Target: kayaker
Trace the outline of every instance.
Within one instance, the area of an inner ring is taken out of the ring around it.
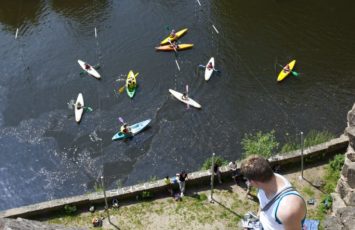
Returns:
[[[182,97],[182,100],[188,100],[188,96],[186,92],[183,92],[182,95],[181,99]]]
[[[132,78],[129,78],[128,83],[128,87],[130,88],[134,88],[136,85],[136,81],[134,77],[130,77]]]
[[[121,126],[120,131],[120,132],[126,135],[132,135],[131,129],[127,123],[125,123]]]
[[[170,37],[174,39],[176,38],[176,33],[174,29],[173,28],[170,34]]]
[[[210,70],[214,68],[212,62],[209,62],[208,66],[207,64],[207,69]]]
[[[283,68],[283,69],[285,73],[286,73],[290,72],[290,68],[288,64]]]
[[[180,47],[178,45],[174,40],[170,45],[172,48],[177,49]]]
[[[76,106],[78,108],[76,109],[81,109],[82,107],[81,103],[79,101]]]
[[[86,63],[85,64],[85,68],[86,70],[90,70],[91,68],[91,66]]]

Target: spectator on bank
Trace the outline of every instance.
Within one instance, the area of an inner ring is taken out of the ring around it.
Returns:
[[[180,197],[183,197],[184,196],[185,188],[185,180],[186,182],[188,175],[187,177],[187,173],[183,170],[180,174],[177,174],[179,180],[178,180],[180,192]]]
[[[214,164],[214,166],[213,170],[216,175],[217,175],[218,181],[221,185],[222,184],[221,175],[220,167],[219,164]]]
[[[230,169],[232,173],[232,177],[237,184],[237,179],[241,174],[240,175],[240,170],[238,170],[237,165],[235,162],[236,161],[233,161],[229,163],[228,166]]]
[[[103,218],[101,217],[94,217],[92,220],[93,227],[102,227],[103,221],[102,223]]]
[[[260,210],[260,214],[259,218],[264,230],[285,229],[301,229],[306,216],[307,210],[305,202],[299,193],[295,190],[287,179],[279,174],[274,173],[269,163],[265,158],[258,156],[251,156],[242,163],[241,170],[242,174],[246,177],[250,184],[258,189],[258,193],[257,196],[259,200]]]

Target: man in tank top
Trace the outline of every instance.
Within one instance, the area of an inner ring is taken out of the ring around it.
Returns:
[[[273,172],[271,167],[268,161],[262,157],[258,156],[251,156],[242,163],[241,172],[247,179],[250,183],[251,186],[258,188],[258,193],[257,195],[260,203],[259,218],[264,230],[301,230],[302,228],[303,222],[306,216],[306,206],[304,200],[297,191],[293,189],[289,181],[284,177]]]

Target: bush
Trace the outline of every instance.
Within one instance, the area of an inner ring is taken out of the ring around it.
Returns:
[[[326,193],[330,193],[334,191],[336,187],[338,181],[340,177],[340,173],[343,166],[344,165],[345,157],[343,154],[339,154],[335,156],[333,160],[329,162],[329,165],[327,165],[325,179],[326,183],[323,188]]]
[[[307,147],[308,147],[326,142],[331,139],[334,138],[334,135],[327,131],[321,131],[311,130],[306,136],[304,142],[304,146]]]
[[[244,151],[245,158],[246,157],[255,154],[260,155],[266,158],[268,158],[272,156],[274,151],[278,148],[279,144],[276,140],[275,137],[275,132],[273,129],[272,131],[267,133],[263,133],[260,131],[255,134],[256,135],[249,134],[245,134],[244,138],[242,140],[241,144]]]
[[[215,164],[220,166],[225,165],[229,164],[228,163],[228,161],[224,159],[225,158],[219,156],[215,156],[214,158],[214,162]],[[211,168],[212,164],[212,157],[210,157],[206,159],[201,168],[201,170],[207,170]]]
[[[319,144],[326,142],[335,137],[334,136],[333,134],[327,131],[320,131],[312,130],[307,133],[307,134],[304,139],[304,146],[305,148]],[[283,145],[281,149],[281,153],[284,153],[296,150],[301,149],[301,145],[300,140],[292,140],[288,138],[286,138],[287,143]]]
[[[68,215],[73,215],[77,210],[76,206],[72,205],[65,205],[64,208],[64,212]]]

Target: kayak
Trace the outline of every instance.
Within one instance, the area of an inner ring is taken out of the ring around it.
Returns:
[[[78,62],[82,69],[88,73],[90,75],[98,79],[102,78],[101,77],[101,75],[97,72],[95,68],[87,63],[83,62],[85,61],[79,60],[78,61]],[[85,65],[86,63],[89,67],[90,65],[90,69],[86,69]]]
[[[134,74],[132,70],[130,70],[127,76],[126,83],[126,91],[129,97],[132,98],[134,97],[136,91],[137,85],[134,86],[136,87],[128,87],[128,82],[130,77],[134,77],[132,78],[136,79]]]
[[[214,58],[215,57],[211,57],[211,58],[206,65],[205,70],[205,79],[207,82],[210,78],[214,70],[215,63]],[[209,63],[212,63],[213,68],[212,69],[208,69],[208,67],[207,67]]]
[[[176,35],[175,37],[171,37],[170,35],[162,41],[161,41],[160,45],[164,45],[169,43],[169,39],[170,37],[170,41],[174,41],[178,39],[184,35],[187,31],[188,29],[186,28],[181,30],[177,32],[176,31]]]
[[[84,109],[84,101],[82,93],[79,93],[76,101],[74,106],[75,114],[75,119],[77,123],[79,123],[82,117],[82,116]],[[79,103],[81,104],[81,108],[79,110],[77,104]]]
[[[282,69],[278,76],[277,81],[279,82],[286,78],[292,71],[292,70],[294,67],[296,63],[296,60],[293,60],[289,63],[288,64],[290,71],[284,71],[286,70]],[[284,67],[285,68],[287,65]]]
[[[179,92],[175,91],[171,89],[169,89],[169,92],[175,97],[182,102],[186,104],[188,104],[197,108],[201,108],[201,105],[192,99],[188,97],[189,98],[185,99],[182,98],[183,94]]]
[[[165,45],[157,47],[154,48],[158,51],[174,51],[174,48],[169,44],[170,45]],[[177,50],[183,50],[188,49],[193,47],[193,44],[179,44]]]
[[[133,137],[135,135],[144,129],[151,121],[151,119],[150,119],[143,121],[130,126],[132,134]],[[121,132],[117,132],[112,138],[112,140],[118,140],[125,139],[130,137],[132,136],[124,134]]]

